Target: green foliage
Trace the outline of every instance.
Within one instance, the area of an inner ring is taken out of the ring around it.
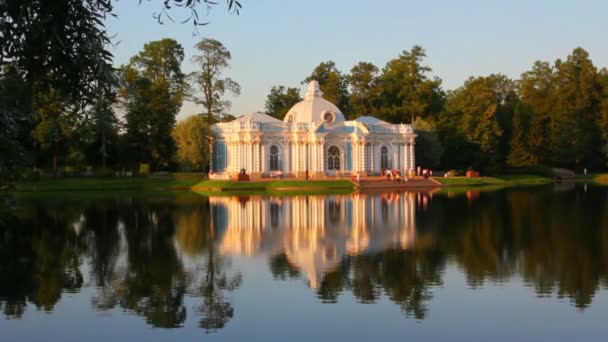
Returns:
[[[141,175],[146,175],[150,174],[150,165],[148,164],[141,163],[140,165],[139,163],[138,174]]]
[[[437,78],[430,79],[428,75],[433,69],[421,64],[426,56],[425,50],[421,47],[416,45],[410,51],[404,50],[399,57],[388,62],[383,70],[379,80],[381,104],[381,118],[393,123],[413,123],[418,115],[426,119],[433,117],[441,111],[444,96],[441,87],[441,80]]]
[[[520,104],[521,105],[517,106],[513,115],[513,133],[511,137],[511,148],[507,160],[507,164],[512,167],[520,167],[532,165],[537,161],[530,152],[528,140],[530,129],[530,114],[525,110],[525,106]]]
[[[168,167],[175,148],[171,136],[171,132],[175,124],[175,118],[181,107],[186,89],[185,77],[181,71],[180,65],[183,59],[183,47],[172,39],[164,39],[159,41],[149,42],[144,46],[144,50],[132,58],[129,65],[122,67],[120,72],[121,86],[118,92],[122,100],[125,111],[127,144],[133,159],[143,161],[151,164],[155,170]]]
[[[314,80],[318,82],[324,98],[337,105],[340,110],[347,114],[350,112],[350,108],[347,77],[340,72],[333,61],[327,61],[319,64],[308,77],[305,78],[302,83],[304,84]]]
[[[189,166],[191,170],[201,171],[208,163],[210,156],[209,145],[210,147],[210,128],[205,122],[202,116],[198,115],[193,115],[184,120],[179,122],[172,132],[172,136],[177,147],[177,159],[183,164]]]
[[[265,104],[266,113],[278,119],[283,119],[287,112],[291,107],[303,99],[300,96],[298,88],[286,87],[282,86],[273,86],[270,91],[267,97]]]
[[[509,101],[514,92],[513,82],[503,75],[492,75],[485,77],[471,78],[464,83],[466,84],[448,95],[447,108],[448,121],[444,123],[450,132],[458,137],[467,145],[465,157],[469,165],[476,169],[485,168],[498,168],[501,164],[500,146],[505,127],[501,125],[501,116],[511,117]],[[447,150],[446,154],[457,153],[456,146],[446,144]]]
[[[439,167],[441,159],[444,149],[439,137],[438,133],[433,126],[418,116],[414,123],[414,128],[416,135],[415,149],[416,163],[421,166],[427,168],[435,169]]]
[[[352,112],[357,116],[368,115],[378,115],[379,96],[381,88],[379,86],[379,69],[371,63],[367,62],[358,62],[351,70],[347,78],[351,90],[350,99],[350,104]]]
[[[0,69],[0,187],[4,183],[14,180],[18,176],[20,171],[28,161],[28,151],[31,147],[29,143],[29,132],[33,118],[30,112],[30,98],[25,80],[14,65],[8,64]]]
[[[226,115],[231,106],[231,102],[223,98],[227,91],[235,96],[240,94],[240,85],[235,81],[230,78],[223,78],[222,73],[230,66],[231,54],[223,44],[215,39],[205,38],[195,45],[200,54],[193,57],[192,62],[198,66],[199,70],[188,75],[198,87],[203,95],[194,97],[196,103],[202,105],[205,109],[205,113],[210,125],[215,117],[221,117]]]

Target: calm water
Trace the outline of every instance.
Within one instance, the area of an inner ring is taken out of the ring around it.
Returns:
[[[545,340],[608,341],[608,187],[560,185],[484,192],[432,193],[408,192],[328,196],[264,197],[205,197],[197,195],[64,194],[37,198],[18,198],[3,204],[0,214],[0,341],[66,340],[79,341],[138,339],[143,340],[309,340],[318,339],[381,340]]]

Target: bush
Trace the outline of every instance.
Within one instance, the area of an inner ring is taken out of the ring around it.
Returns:
[[[42,171],[38,169],[34,169],[28,168],[23,170],[19,176],[20,179],[26,181],[37,181],[41,179],[41,173]]]
[[[464,176],[465,174],[465,172],[461,170],[449,170],[447,173],[448,177]]]
[[[95,178],[96,177],[103,178],[110,178],[114,176],[114,172],[112,169],[105,167],[107,168],[102,168],[104,167],[97,169],[96,169],[94,173]]]
[[[142,163],[138,165],[140,166],[139,167],[138,174],[141,175],[146,175],[150,174],[150,164],[146,164]]]
[[[508,174],[519,175],[527,175],[531,174],[551,178],[555,176],[553,169],[542,165],[533,165],[535,166],[530,166],[518,168],[513,168],[505,170],[504,173]]]
[[[71,177],[79,175],[78,174],[78,169],[72,166],[65,166],[63,169],[63,175],[67,177]]]

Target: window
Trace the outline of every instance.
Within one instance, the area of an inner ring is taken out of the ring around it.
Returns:
[[[340,170],[340,152],[337,146],[331,146],[328,150],[328,161],[327,166],[328,164],[328,170]]]
[[[270,148],[270,170],[273,171],[279,170],[279,150],[277,146],[273,144]]]
[[[352,144],[351,142],[347,142],[344,147],[344,167],[346,171],[351,171],[352,169]]]
[[[390,167],[389,163],[388,154],[388,149],[386,146],[382,146],[381,151],[381,168],[387,169]]]
[[[324,121],[329,124],[333,123],[335,120],[335,115],[331,112],[327,111],[329,112],[325,112],[323,118]]]
[[[223,143],[217,143],[215,146],[215,170],[219,172],[224,171],[225,171],[226,167],[226,145]]]

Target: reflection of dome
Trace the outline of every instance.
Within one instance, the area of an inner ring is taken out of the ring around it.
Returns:
[[[310,81],[304,100],[297,103],[290,109],[284,119],[285,122],[319,122],[326,121],[327,118],[333,118],[332,122],[337,121],[345,121],[344,115],[342,113],[335,105],[321,97],[322,94],[317,81]]]

